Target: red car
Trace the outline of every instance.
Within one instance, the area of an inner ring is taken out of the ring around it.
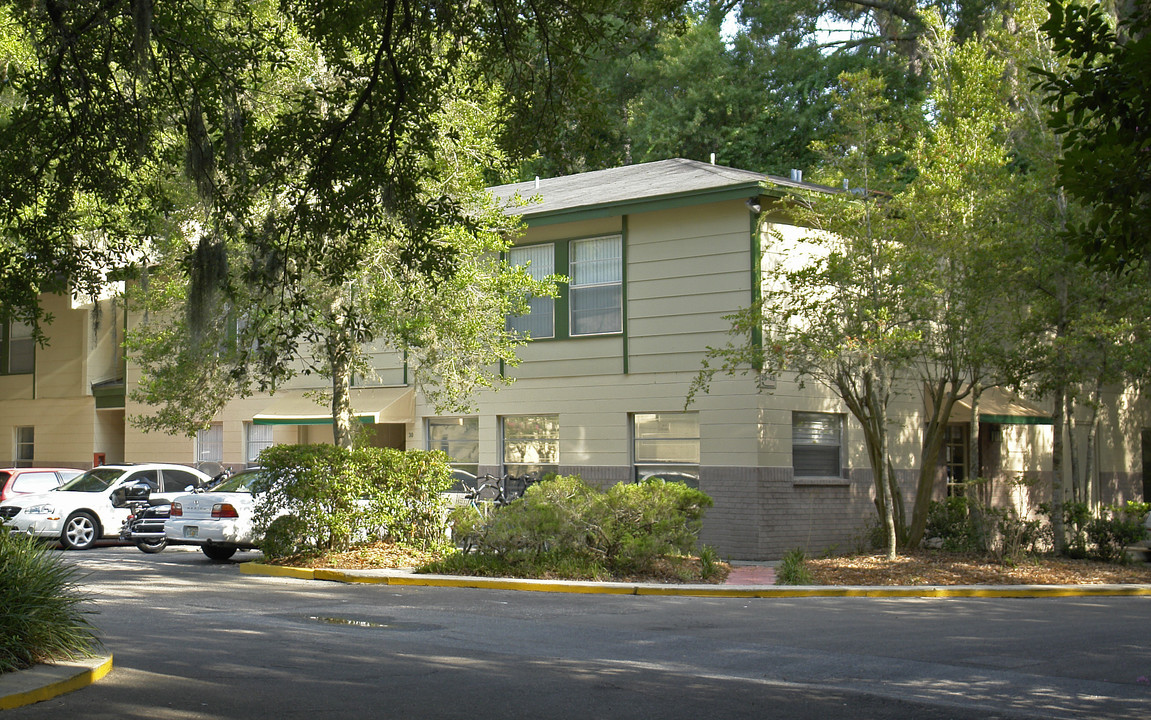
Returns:
[[[23,467],[0,469],[0,503],[21,495],[41,493],[50,491],[69,480],[79,475],[83,474],[83,470],[71,468],[44,468]]]

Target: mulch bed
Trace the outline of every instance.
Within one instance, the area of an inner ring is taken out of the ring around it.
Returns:
[[[818,583],[825,585],[980,585],[1151,584],[1151,565],[1144,563],[1121,565],[1094,561],[1044,557],[1023,560],[1015,565],[1001,564],[985,557],[938,551],[920,551],[901,555],[890,563],[883,554],[825,558],[808,560],[807,566]]]

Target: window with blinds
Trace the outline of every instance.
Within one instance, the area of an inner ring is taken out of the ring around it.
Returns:
[[[793,412],[793,440],[792,449],[793,469],[795,477],[839,477],[841,473],[842,415],[827,413]]]
[[[196,456],[197,462],[210,462],[223,463],[223,428],[221,423],[214,423],[207,428],[198,431],[196,441]]]
[[[247,464],[254,465],[258,463],[259,454],[265,449],[274,445],[273,432],[273,427],[269,425],[259,425],[249,422],[246,426],[246,442],[247,446],[246,459]]]
[[[554,315],[555,299],[548,297],[534,297],[529,300],[530,310],[526,315],[512,316],[507,319],[507,329],[535,339],[555,337]],[[508,252],[508,260],[511,265],[522,267],[533,279],[540,280],[554,274],[555,262],[555,245],[545,244],[511,248]]]
[[[28,374],[34,372],[35,362],[35,343],[32,326],[21,322],[13,321],[8,326],[7,358],[6,369],[7,374]]]
[[[569,294],[570,316],[570,335],[580,335],[618,333],[622,331],[622,238],[618,236],[571,241],[570,246]]]

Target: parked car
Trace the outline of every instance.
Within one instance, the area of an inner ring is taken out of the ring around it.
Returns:
[[[181,495],[173,500],[169,509],[169,516],[163,525],[167,542],[199,545],[203,553],[210,559],[220,561],[229,559],[240,549],[259,548],[259,539],[254,536],[253,517],[256,501],[250,486],[260,477],[261,470],[255,469],[238,473],[208,492]]]
[[[45,493],[52,490],[84,472],[83,470],[71,468],[47,468],[21,467],[0,469],[0,504],[22,495]]]
[[[12,532],[57,540],[67,549],[87,549],[103,538],[116,538],[129,512],[119,490],[137,482],[147,482],[156,498],[172,498],[203,486],[210,481],[209,475],[181,464],[144,464],[103,465],[85,472],[55,490],[38,494],[24,495],[0,505],[0,519]]]

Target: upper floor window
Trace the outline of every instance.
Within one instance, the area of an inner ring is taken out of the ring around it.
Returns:
[[[616,235],[516,247],[509,250],[508,257],[511,264],[526,267],[533,278],[542,279],[558,271],[567,273],[569,282],[557,298],[532,298],[528,314],[508,318],[508,328],[535,339],[572,337],[619,333],[623,331],[623,299],[624,269],[622,236]]]
[[[570,314],[570,335],[580,335],[617,333],[622,331],[622,238],[618,236],[572,241],[570,245],[570,294],[569,298]]]
[[[555,337],[555,299],[550,297],[534,297],[529,300],[530,309],[528,314],[508,318],[508,328],[518,333],[535,339]],[[555,246],[550,244],[510,248],[508,256],[511,265],[525,267],[527,273],[535,280],[541,280],[554,274],[555,262]]]
[[[841,473],[842,415],[827,413],[793,412],[793,439],[792,450],[794,476],[799,477],[839,477]]]
[[[3,371],[7,374],[28,374],[34,372],[35,348],[35,342],[31,325],[16,321],[11,321],[5,328],[6,351],[4,355],[5,367]]]

